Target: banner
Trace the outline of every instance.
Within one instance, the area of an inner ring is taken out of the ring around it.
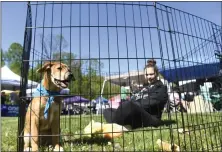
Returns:
[[[4,117],[4,116],[7,117],[18,117],[19,115],[19,105],[1,105],[1,116]],[[26,107],[26,111],[28,106],[28,104]]]

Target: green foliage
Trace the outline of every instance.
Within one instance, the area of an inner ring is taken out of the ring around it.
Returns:
[[[7,52],[4,53],[4,58],[7,62],[9,66],[10,69],[15,73],[19,75],[21,74],[21,68],[22,60],[22,56],[23,48],[21,44],[17,43],[12,43],[9,48]]]
[[[50,35],[52,34],[45,36],[42,35],[44,34],[40,34],[39,37],[40,37],[39,40],[40,40],[39,43],[41,45],[43,45],[43,51],[48,58],[50,58],[50,50],[54,52],[62,52],[67,48],[68,44],[68,43],[64,37],[62,37],[64,36],[59,34],[57,35]]]
[[[108,99],[112,97],[113,96],[120,94],[120,86],[118,85],[113,84],[108,81],[107,81],[105,86],[104,89],[103,96]]]
[[[21,62],[12,62],[9,67],[13,72],[19,75],[21,75]]]
[[[17,43],[12,43],[9,48],[6,54],[5,53],[5,58],[6,56],[8,63],[9,61],[9,64],[13,62],[17,62],[21,61],[22,57],[23,48],[21,44]]]
[[[103,67],[103,63],[102,63],[95,59],[91,59],[91,60],[84,62],[85,63],[81,66],[88,67],[86,71],[82,71],[80,70],[78,74],[79,75],[76,75],[75,71],[73,71],[76,76],[76,81],[71,84],[71,92],[76,95],[81,95],[86,98],[91,100],[96,98],[101,95],[103,84],[105,79],[101,74],[100,72]],[[106,81],[102,96],[108,99],[112,96],[113,96],[114,92],[117,93],[119,93],[120,87],[112,84],[112,86],[110,82]],[[112,94],[111,92],[112,90]]]
[[[204,115],[200,114],[185,114],[184,120],[181,114],[171,114],[171,120],[177,120],[177,123],[172,125],[170,128],[166,126],[155,128],[151,127],[141,128],[129,131],[124,133],[122,137],[116,138],[109,142],[103,138],[99,140],[98,138],[88,138],[88,139],[84,137],[84,129],[93,119],[95,122],[106,123],[102,115],[61,116],[60,118],[61,136],[63,144],[64,151],[110,151],[161,151],[161,150],[156,143],[157,139],[161,139],[169,143],[173,142],[180,146],[181,151],[220,151],[221,145],[221,131],[222,129],[221,114],[217,112],[208,114],[204,112]],[[16,151],[17,145],[18,118],[12,117],[2,117],[1,126],[2,126],[1,141],[1,151]],[[185,128],[188,132],[179,134],[177,128]],[[169,119],[167,113],[163,113],[162,119]],[[44,151],[48,151],[47,147],[42,147]],[[115,146],[118,144],[120,146]]]
[[[52,58],[53,56],[53,60],[60,61],[63,63],[67,64],[69,67],[74,68],[79,68],[80,66],[80,61],[74,60],[76,59],[76,55],[75,54],[71,52],[72,53],[63,51],[61,52],[57,52],[53,53]]]
[[[36,82],[40,82],[41,80],[41,75],[40,74],[36,72],[41,66],[41,64],[36,64],[38,65],[34,67],[29,69],[28,78],[28,79]]]
[[[4,57],[4,53],[2,49],[1,50],[1,55],[0,53],[1,62],[1,66],[2,68],[5,64]]]
[[[97,69],[101,69],[101,67],[98,61],[94,60],[93,60],[91,65],[93,65],[87,68],[87,71],[83,71],[75,69],[75,71],[73,71],[74,75],[75,75],[76,81],[72,82],[70,90],[73,94],[77,95],[81,95],[86,98],[91,100],[97,98],[101,94],[103,83],[105,78],[98,73],[99,70]],[[103,96],[106,98],[110,97],[110,90],[113,89],[115,90],[116,88],[112,86],[112,88],[109,82],[106,82],[105,88],[104,89]],[[85,62],[84,65],[85,65],[89,62]],[[78,72],[78,74],[74,73],[77,72]]]

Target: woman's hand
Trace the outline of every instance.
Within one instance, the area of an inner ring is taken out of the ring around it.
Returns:
[[[148,91],[146,90],[148,89],[144,88],[140,91],[143,92]]]

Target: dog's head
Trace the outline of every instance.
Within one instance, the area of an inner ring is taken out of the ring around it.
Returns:
[[[51,83],[55,86],[54,87],[61,89],[67,88],[70,81],[75,80],[73,74],[72,74],[70,69],[66,64],[59,62],[46,62],[42,67],[37,70],[37,72],[42,73],[44,73],[46,77],[44,81],[50,81],[48,82],[43,82],[46,83]]]

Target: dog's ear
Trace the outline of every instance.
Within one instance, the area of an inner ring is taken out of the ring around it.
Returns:
[[[51,68],[51,66],[55,63],[51,62],[46,62],[42,67],[37,70],[38,73],[42,73],[45,72]]]

